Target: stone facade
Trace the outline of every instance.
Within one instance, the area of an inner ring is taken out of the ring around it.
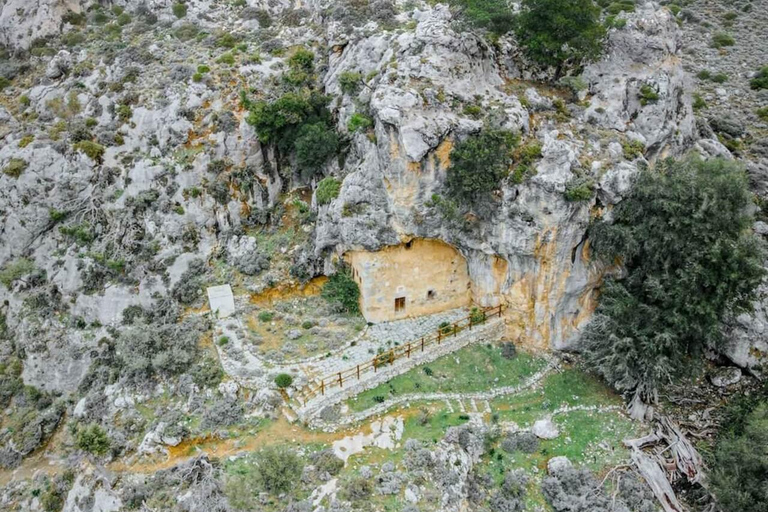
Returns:
[[[361,310],[367,321],[375,323],[437,313],[470,305],[470,281],[466,259],[453,247],[439,240],[423,239],[413,239],[405,243],[388,247],[376,252],[351,251],[345,255],[352,268],[352,273],[361,290],[360,304]]]

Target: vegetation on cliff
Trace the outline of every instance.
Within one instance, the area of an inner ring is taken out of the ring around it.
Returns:
[[[597,313],[582,336],[587,353],[597,371],[620,391],[631,393],[646,401],[655,402],[659,388],[692,367],[705,349],[718,345],[722,342],[721,321],[728,315],[750,311],[757,289],[765,273],[762,264],[765,254],[762,244],[752,231],[751,197],[746,176],[739,165],[730,161],[688,159],[680,161],[665,160],[654,169],[642,170],[630,196],[614,209],[612,222],[602,221],[593,226],[590,235],[595,253],[607,264],[621,263],[624,273],[605,282]]]

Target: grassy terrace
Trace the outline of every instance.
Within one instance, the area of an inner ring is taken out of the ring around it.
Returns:
[[[500,346],[490,345],[473,345],[438,359],[432,363],[414,369],[390,380],[390,381],[367,391],[348,401],[351,411],[363,411],[387,399],[406,394],[440,392],[474,392],[487,390],[498,387],[513,386],[519,384],[545,366],[547,361],[525,353],[520,353],[513,359],[507,359],[502,356]]]

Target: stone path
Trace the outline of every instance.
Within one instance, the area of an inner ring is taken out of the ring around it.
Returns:
[[[468,412],[463,401],[467,400],[471,402],[478,400],[486,401],[487,406],[485,410],[490,411],[490,405],[487,401],[502,396],[515,394],[532,387],[541,381],[551,372],[559,367],[559,360],[550,356],[546,367],[528,378],[522,383],[518,385],[501,387],[479,392],[431,393],[413,393],[391,398],[366,410],[350,414],[335,423],[328,423],[318,418],[311,419],[310,424],[313,428],[321,428],[327,431],[332,431],[347,425],[359,422],[373,416],[382,414],[396,405],[414,401],[445,401],[448,405],[449,410],[453,410],[450,403],[451,399],[459,404],[461,412]],[[561,408],[551,414],[557,414],[574,410],[590,410],[588,409],[581,409],[577,406],[570,409]]]

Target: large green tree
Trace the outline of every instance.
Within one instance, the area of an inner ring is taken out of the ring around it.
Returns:
[[[686,369],[706,347],[717,346],[721,341],[721,320],[727,315],[749,311],[765,272],[762,265],[765,254],[761,242],[751,231],[753,195],[748,191],[746,175],[736,163],[724,160],[687,159],[680,161],[669,160],[641,172],[630,195],[613,210],[613,222],[599,222],[590,229],[590,236],[595,254],[607,264],[616,264],[624,268],[621,277],[608,280],[603,287],[598,310],[582,337],[587,356],[597,370],[620,391],[631,393],[646,402],[655,402],[658,388]]]
[[[516,35],[527,56],[538,64],[557,67],[556,78],[560,75],[562,67],[568,60],[577,65],[583,61],[593,59],[601,54],[606,31],[600,20],[601,9],[590,0],[522,0],[522,10],[517,20]]]

